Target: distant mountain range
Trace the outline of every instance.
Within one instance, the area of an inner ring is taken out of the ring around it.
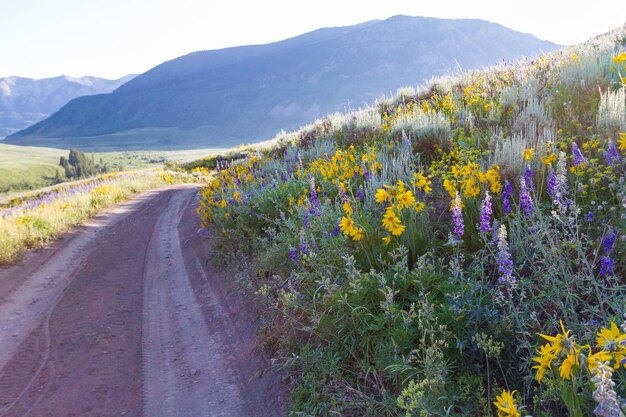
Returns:
[[[135,75],[128,75],[122,78],[114,80],[86,76],[79,78],[64,76],[42,79],[33,79],[14,76],[0,78],[0,139],[10,134],[25,128],[48,117],[73,99],[81,96],[105,93],[109,93],[128,81],[135,77]]]
[[[457,68],[474,69],[558,49],[559,45],[482,20],[450,20],[420,17],[397,16],[384,20],[376,20],[353,26],[322,29],[276,43],[197,52],[166,62],[127,82],[112,93],[81,97],[73,100],[47,119],[8,137],[6,143],[58,147],[77,147],[88,150],[146,149],[168,149],[222,147],[267,139],[282,129],[289,130],[332,112],[361,107],[384,94],[394,93],[399,87],[422,84],[425,80]]]

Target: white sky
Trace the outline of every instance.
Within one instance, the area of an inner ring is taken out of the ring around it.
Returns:
[[[281,40],[323,27],[350,25],[374,19],[383,19],[398,14],[447,18],[480,18],[560,44],[574,44],[626,23],[626,9],[622,0],[595,0],[581,4],[579,0],[526,0],[522,1],[492,0],[261,0],[0,0],[0,77],[15,75],[34,78],[50,77],[65,74],[73,76],[93,75],[108,78],[118,78],[129,73],[141,73],[167,60],[195,51],[247,44],[258,44]]]

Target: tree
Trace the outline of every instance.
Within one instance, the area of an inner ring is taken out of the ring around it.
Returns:
[[[97,165],[93,156],[90,157],[86,155],[80,150],[72,148],[70,150],[68,158],[62,157],[60,159],[60,164],[65,170],[65,176],[69,179],[77,179],[91,176],[108,171],[106,165]]]

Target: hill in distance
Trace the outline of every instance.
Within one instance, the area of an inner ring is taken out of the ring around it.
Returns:
[[[95,151],[139,149],[172,149],[226,147],[245,142],[257,142],[272,137],[281,130],[291,130],[329,113],[361,107],[404,86],[415,86],[436,75],[441,75],[455,68],[475,69],[559,49],[559,45],[482,20],[453,20],[419,17],[396,16],[388,19],[371,21],[354,26],[322,29],[276,43],[197,52],[164,63],[133,79],[111,93],[76,98],[49,118],[6,138],[6,143],[67,148],[72,147]]]
[[[78,78],[64,76],[42,79],[33,79],[15,76],[0,78],[0,139],[10,134],[25,128],[51,115],[73,99],[82,96],[111,92],[126,82],[132,79],[135,75],[128,75],[117,80],[111,80],[89,76]]]

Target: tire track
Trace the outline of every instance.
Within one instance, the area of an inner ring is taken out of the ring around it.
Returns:
[[[218,339],[208,331],[203,314],[196,300],[185,265],[178,228],[182,212],[189,200],[178,196],[172,200],[164,213],[159,217],[151,239],[145,265],[143,350],[144,354],[144,416],[159,417],[246,416],[244,409],[245,402],[234,374],[229,366],[228,355]]]

